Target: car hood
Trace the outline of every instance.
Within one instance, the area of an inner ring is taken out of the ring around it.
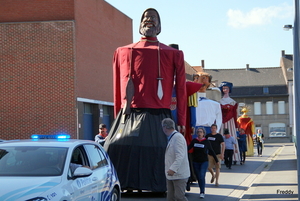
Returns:
[[[55,186],[56,186],[61,183],[61,178],[59,177],[0,177],[0,184],[1,188],[0,193],[0,200],[3,201],[15,201],[19,199],[22,200],[33,198],[37,196],[39,196]]]

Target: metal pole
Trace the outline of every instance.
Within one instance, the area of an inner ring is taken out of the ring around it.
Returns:
[[[294,54],[293,58],[294,64],[293,72],[294,70],[293,78],[294,86],[293,90],[294,94],[294,108],[293,106],[294,114],[294,134],[296,135],[297,157],[297,173],[298,185],[300,180],[300,173],[299,175],[300,167],[300,161],[298,157],[300,156],[300,145],[300,116],[300,112],[296,111],[299,110],[300,104],[300,97],[298,92],[300,88],[300,75],[299,50],[299,0],[294,0],[295,12],[294,24],[293,33],[293,44]],[[300,200],[300,186],[299,184],[298,186],[298,200]]]

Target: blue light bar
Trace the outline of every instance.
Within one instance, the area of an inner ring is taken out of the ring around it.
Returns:
[[[65,134],[55,135],[47,135],[33,134],[35,135],[31,135],[31,139],[70,139],[70,135]]]

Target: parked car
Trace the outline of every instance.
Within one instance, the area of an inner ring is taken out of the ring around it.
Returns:
[[[270,137],[286,137],[286,132],[271,132],[269,136]]]
[[[119,201],[121,196],[120,184],[115,170],[107,154],[100,145],[92,141],[67,139],[61,136],[49,136],[45,138],[56,138],[54,139],[40,139],[43,135],[33,135],[31,140],[25,140],[7,141],[4,143],[0,143],[0,201],[69,201],[73,200],[80,201],[86,200],[93,201]]]

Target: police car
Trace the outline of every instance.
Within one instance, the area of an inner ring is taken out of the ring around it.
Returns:
[[[0,200],[3,201],[82,201],[119,201],[121,195],[120,184],[115,170],[107,154],[100,145],[92,141],[66,139],[70,136],[51,136],[33,135],[31,140],[17,140],[0,143]],[[39,139],[41,138],[56,138],[54,139]]]

